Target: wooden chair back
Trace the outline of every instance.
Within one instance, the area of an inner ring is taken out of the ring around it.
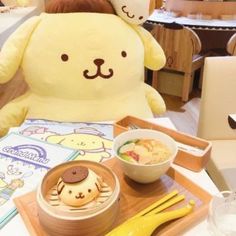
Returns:
[[[167,61],[165,67],[165,69],[173,70],[186,73],[191,73],[192,71],[193,55],[198,54],[201,49],[201,42],[199,38],[195,32],[189,28],[183,26],[175,23],[170,23],[172,24],[158,25],[155,28],[155,34],[154,36],[157,40],[160,45],[163,49],[165,53]]]
[[[236,33],[232,35],[227,44],[227,52],[231,55],[236,55]]]
[[[158,9],[162,7],[163,5],[163,0],[155,0],[155,8]]]

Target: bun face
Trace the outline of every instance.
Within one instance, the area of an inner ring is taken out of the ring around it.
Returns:
[[[101,190],[101,186],[98,175],[96,173],[89,169],[83,166],[77,166],[67,169],[59,179],[57,185],[57,192],[60,199],[63,203],[70,206],[79,207],[88,203],[92,201],[97,198]]]

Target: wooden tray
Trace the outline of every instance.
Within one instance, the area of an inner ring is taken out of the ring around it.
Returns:
[[[176,157],[174,163],[196,172],[201,171],[206,165],[210,158],[211,149],[212,147],[211,143],[206,140],[195,137],[172,129],[140,119],[130,116],[128,116],[118,121],[114,125],[114,137],[121,133],[125,131],[129,130],[130,125],[136,125],[137,127],[156,130],[163,132],[170,136],[177,141],[183,144],[190,145],[188,146],[198,148],[201,152],[196,154],[186,151],[179,149]]]
[[[193,212],[184,217],[161,226],[157,229],[153,235],[174,236],[181,235],[184,231],[198,222],[208,213],[208,204],[211,199],[211,195],[192,182],[172,168],[170,168],[167,174],[163,176],[157,181],[154,183],[145,185],[136,183],[124,175],[116,159],[113,158],[103,163],[112,169],[118,177],[121,185],[120,207],[120,211],[116,221],[114,227],[120,224],[143,209],[147,207],[168,193],[174,190],[178,190],[179,194],[183,194],[186,196],[185,200],[168,209],[169,210],[180,208],[182,206],[187,204],[190,199],[195,200],[196,204]],[[26,225],[29,231],[31,236],[46,236],[46,234],[41,227],[37,215],[36,196],[35,192],[30,192],[30,193],[14,199],[16,206]]]

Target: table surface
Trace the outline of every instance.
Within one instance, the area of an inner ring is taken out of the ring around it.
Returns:
[[[191,27],[202,28],[228,30],[235,30],[236,28],[236,20],[227,20],[213,19],[209,20],[197,19],[192,19],[185,17],[176,17],[170,12],[158,10],[155,10],[152,15],[148,18],[148,22],[159,23],[169,23],[176,22],[176,23]]]
[[[207,191],[211,194],[215,194],[219,192],[218,190],[207,174],[205,170],[203,170],[199,172],[194,172],[173,164],[173,167],[179,171],[181,173],[190,179],[195,183],[201,186],[203,189]],[[0,231],[0,235],[3,236],[29,236],[29,234],[19,214],[18,214],[10,220]],[[198,235],[205,236],[210,236],[210,233],[208,232],[207,225],[207,220],[205,219],[197,225],[189,230],[185,233],[182,235],[187,236],[194,236]],[[151,121],[161,125],[171,128],[175,129],[174,125],[173,124],[169,118],[159,118]],[[17,131],[15,130],[13,129],[13,131]]]

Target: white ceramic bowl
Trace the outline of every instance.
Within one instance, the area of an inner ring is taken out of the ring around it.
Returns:
[[[130,130],[122,133],[117,136],[114,140],[113,149],[115,156],[121,165],[124,172],[128,177],[137,182],[142,183],[150,183],[155,181],[159,179],[161,175],[165,174],[171,165],[178,151],[177,146],[173,138],[161,132],[153,130],[147,129],[138,129],[134,130]],[[171,151],[171,155],[168,160],[157,164],[148,164],[148,165],[132,163],[125,160],[118,156],[118,151],[119,147],[123,145],[125,142],[136,139],[151,139],[156,139],[167,145],[167,146]]]

